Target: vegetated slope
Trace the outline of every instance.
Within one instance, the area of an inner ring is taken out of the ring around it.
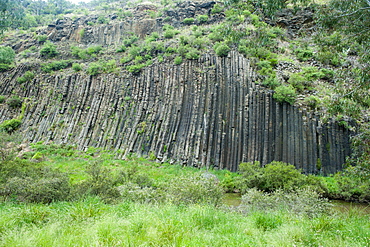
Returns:
[[[237,170],[239,162],[259,160],[264,165],[275,159],[291,163],[309,173],[333,173],[341,168],[350,152],[349,138],[350,130],[332,120],[321,121],[318,111],[319,99],[315,96],[303,101],[296,100],[316,91],[312,87],[323,85],[332,79],[334,71],[315,65],[315,61],[310,59],[310,49],[294,49],[302,63],[289,57],[289,40],[283,29],[269,26],[248,10],[252,7],[243,3],[236,9],[224,9],[223,4],[211,2],[182,2],[170,9],[160,9],[152,4],[140,4],[132,8],[105,16],[84,16],[59,20],[45,29],[38,29],[36,37],[31,33],[8,37],[4,44],[12,45],[18,53],[18,66],[1,74],[0,94],[11,100],[12,93],[23,99],[22,114],[18,108],[3,104],[0,110],[0,121],[22,116],[20,128],[26,140],[75,144],[82,149],[92,146],[116,149],[121,157],[134,152],[142,155],[153,154],[160,160],[171,160],[194,166],[208,166]],[[290,31],[295,32],[313,20],[304,16]],[[284,80],[289,81],[290,87],[280,83]],[[19,126],[4,128],[10,132]],[[18,41],[18,36],[28,40]],[[26,71],[34,71],[32,76]]]

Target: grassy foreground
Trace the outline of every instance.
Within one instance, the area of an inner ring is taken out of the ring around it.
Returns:
[[[70,146],[32,144],[33,150],[20,159],[9,153],[3,155],[0,164],[0,246],[180,246],[370,246],[370,216],[368,212],[352,209],[341,212],[332,210],[330,203],[319,193],[326,190],[318,180],[301,174],[290,165],[276,162],[261,169],[257,164],[243,164],[239,174],[223,171],[198,169],[154,162],[147,159],[132,157],[127,160],[115,160],[113,154],[102,150],[90,148],[85,152],[78,151]],[[241,206],[228,206],[223,203],[222,198],[226,191],[236,189],[243,193]]]
[[[95,196],[81,201],[53,203],[49,205],[33,204],[2,204],[0,212],[0,246],[370,246],[370,217],[359,212],[350,211],[345,213],[318,216],[313,218],[297,216],[286,211],[265,212],[255,211],[245,214],[224,208],[218,208],[208,205],[198,205],[178,206],[171,204],[145,204],[129,202],[123,202],[116,204],[106,204]]]

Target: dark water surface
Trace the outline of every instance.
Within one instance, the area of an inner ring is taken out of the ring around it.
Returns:
[[[334,206],[334,210],[341,212],[357,212],[366,214],[370,214],[370,204],[363,203],[349,202],[338,200],[332,200],[330,201]],[[230,206],[239,206],[241,202],[241,194],[239,193],[226,193],[223,200],[224,204]]]

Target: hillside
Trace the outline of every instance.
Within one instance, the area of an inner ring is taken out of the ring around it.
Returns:
[[[76,7],[45,27],[35,27],[24,30],[11,30],[4,34],[3,45],[15,51],[14,61],[0,74],[0,116],[1,128],[8,132],[21,132],[25,141],[76,145],[78,149],[85,150],[91,146],[114,150],[121,159],[133,154],[153,156],[161,162],[169,161],[191,166],[223,168],[236,171],[240,162],[257,161],[266,164],[274,160],[288,162],[308,173],[330,174],[342,169],[347,157],[359,150],[351,148],[351,136],[360,136],[366,141],[369,102],[368,91],[359,78],[362,72],[366,75],[366,64],[361,60],[363,51],[360,44],[343,39],[344,35],[338,31],[320,28],[317,14],[321,5],[297,6],[279,10],[272,16],[267,14],[266,9],[252,1],[230,3],[210,2],[171,1],[135,3],[116,1],[94,9]]]

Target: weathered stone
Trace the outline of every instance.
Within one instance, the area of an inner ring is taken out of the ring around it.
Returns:
[[[172,60],[168,63],[155,63],[136,76],[124,73],[93,76],[78,74],[62,76],[40,75],[32,81],[21,85],[15,80],[29,68],[23,65],[7,73],[0,74],[0,94],[9,97],[14,93],[31,99],[26,109],[21,129],[25,140],[36,142],[41,140],[75,145],[82,150],[90,146],[101,147],[121,151],[118,157],[124,157],[133,152],[139,155],[147,155],[151,153],[163,161],[176,162],[191,166],[204,166],[237,171],[239,163],[257,160],[264,164],[277,160],[291,163],[308,173],[319,173],[316,163],[320,160],[322,165],[321,172],[329,174],[341,169],[346,156],[350,154],[349,141],[350,131],[330,121],[326,124],[321,123],[318,117],[290,105],[277,103],[273,98],[271,93],[260,88],[255,84],[256,76],[248,60],[236,52],[231,52],[225,59],[205,53],[199,60],[185,61],[180,65],[173,65]],[[0,122],[16,117],[21,113],[1,105],[0,110]]]

